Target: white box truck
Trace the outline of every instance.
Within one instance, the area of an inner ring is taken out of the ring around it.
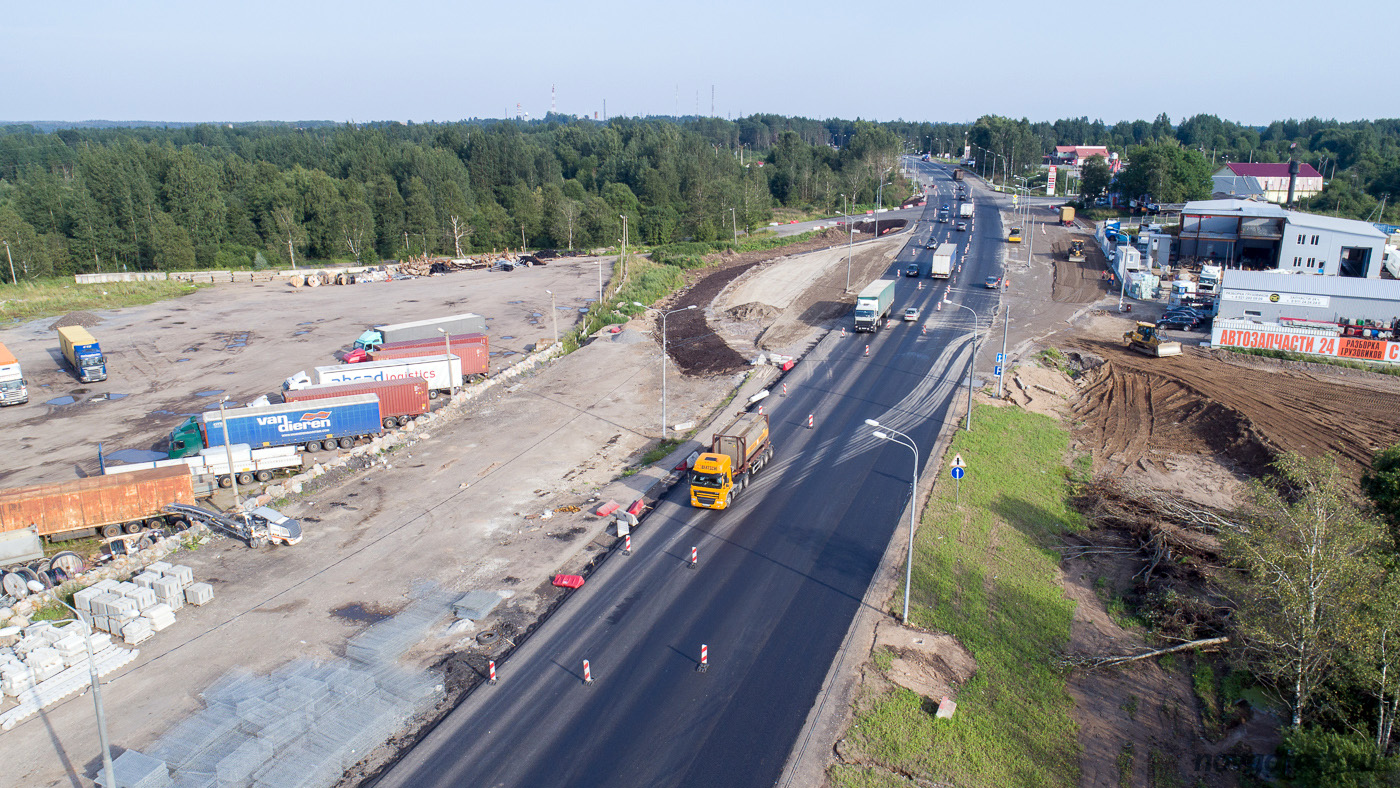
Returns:
[[[888,317],[892,304],[896,280],[876,280],[865,287],[857,296],[854,314],[854,330],[873,332],[878,331],[881,321]]]
[[[957,248],[954,244],[941,244],[934,252],[930,268],[930,278],[946,279],[951,276],[954,252]]]
[[[298,390],[312,386],[347,384],[365,381],[384,381],[416,377],[423,378],[428,384],[430,398],[435,398],[439,392],[451,393],[458,390],[463,382],[461,357],[457,355],[438,354],[402,359],[394,359],[314,368],[310,376],[304,370],[284,380],[282,387],[284,391]]]
[[[958,215],[960,219],[972,219],[974,210],[972,201],[960,203],[958,209]]]

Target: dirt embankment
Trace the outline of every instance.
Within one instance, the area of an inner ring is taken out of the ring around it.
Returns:
[[[1238,360],[1231,354],[1186,347],[1182,356],[1159,359],[1136,354],[1109,340],[1076,340],[1072,345],[1107,359],[1105,364],[1088,374],[1088,383],[1074,412],[1086,425],[1083,437],[1094,452],[1096,470],[1124,469],[1151,459],[1153,453],[1214,453],[1248,475],[1260,475],[1277,452],[1291,450],[1314,456],[1328,452],[1336,454],[1346,475],[1356,480],[1377,451],[1400,441],[1400,421],[1395,418],[1394,383],[1316,371],[1295,371],[1280,365]]]
[[[805,242],[772,249],[741,253],[722,253],[714,256],[714,265],[705,269],[693,283],[670,298],[667,306],[696,304],[703,308],[673,314],[668,319],[668,353],[684,375],[714,375],[736,372],[748,366],[748,359],[728,345],[709,324],[703,306],[710,304],[731,282],[755,265],[780,257],[819,250],[848,242],[848,235],[844,230],[829,229]],[[857,234],[856,241],[866,240],[870,237]],[[658,322],[655,333],[659,342],[660,326]]]

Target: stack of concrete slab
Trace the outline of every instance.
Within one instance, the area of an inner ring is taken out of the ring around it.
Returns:
[[[37,622],[26,627],[21,638],[10,647],[0,649],[0,690],[19,701],[17,705],[0,714],[0,729],[7,730],[40,710],[88,687],[90,676],[87,654],[88,634],[81,624],[71,623],[57,627],[51,622]],[[137,651],[112,646],[111,636],[101,631],[90,635],[93,658],[100,676],[122,667],[136,657]]]
[[[400,731],[407,721],[430,705],[440,689],[428,671],[403,669],[394,662],[405,649],[429,634],[435,624],[447,615],[457,594],[425,592],[398,615],[372,626],[351,641],[356,658],[317,663],[301,659],[264,676],[231,671],[202,693],[207,708],[173,727],[150,751],[150,755],[170,765],[176,788],[233,785],[257,788],[329,788],[340,780],[345,770]]]
[[[180,609],[184,606],[185,600],[184,588],[178,579],[174,577],[159,577],[153,584],[152,588],[159,603],[168,606],[172,611]]]
[[[175,623],[175,614],[168,604],[160,603],[152,606],[143,612],[142,618],[148,621],[153,633],[162,631]]]
[[[170,788],[173,784],[168,766],[164,762],[134,750],[126,750],[113,761],[113,775],[117,786],[106,786],[103,775],[99,772],[95,782],[103,788]]]

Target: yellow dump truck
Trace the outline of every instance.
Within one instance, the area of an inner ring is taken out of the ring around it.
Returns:
[[[724,509],[730,506],[735,498],[748,484],[750,478],[772,458],[773,452],[769,435],[769,418],[765,413],[739,413],[732,422],[714,434],[709,451],[700,454],[691,470],[690,483],[691,506],[702,508]]]

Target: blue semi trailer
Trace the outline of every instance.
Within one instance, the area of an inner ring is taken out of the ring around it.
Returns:
[[[227,409],[224,415],[233,444],[247,444],[253,448],[298,445],[309,451],[349,448],[359,439],[379,435],[382,431],[379,399],[374,393],[309,401]],[[202,449],[225,445],[224,421],[216,410],[192,416],[171,433],[168,451],[169,458],[178,458],[196,454]]]

